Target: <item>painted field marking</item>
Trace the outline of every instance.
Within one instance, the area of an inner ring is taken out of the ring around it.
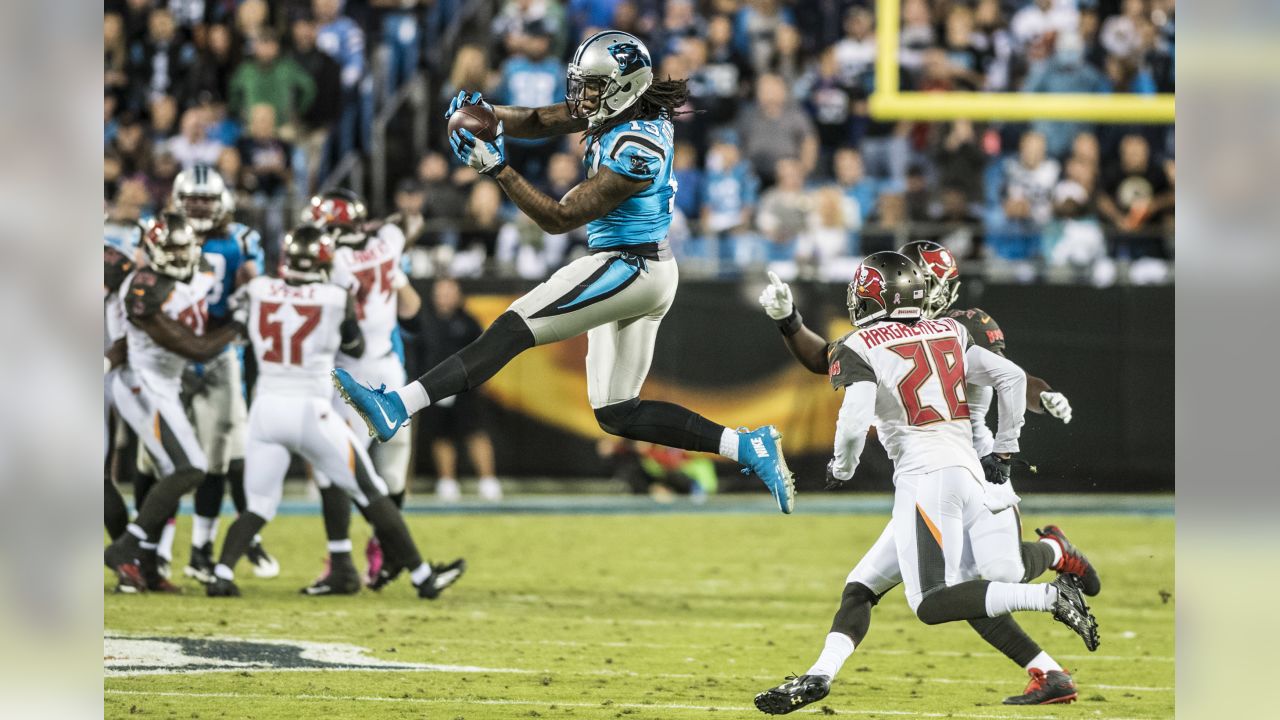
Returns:
[[[756,712],[756,708],[745,706],[729,706],[646,703],[587,703],[576,701],[540,700],[541,701],[452,698],[414,698],[379,696],[349,696],[306,694],[283,695],[215,692],[205,693],[166,691],[150,691],[105,689],[107,695],[204,699],[231,699],[285,701],[348,702],[373,702],[419,704],[444,704],[589,708],[593,709],[620,708],[659,710]],[[946,712],[942,713],[891,710],[838,708],[837,713],[848,715],[878,715],[900,717],[939,718],[959,718],[975,720],[1061,720],[1063,715],[990,714]],[[1150,720],[1145,718],[1111,717],[1106,720]],[[799,710],[800,713],[817,714],[822,712],[820,708]]]

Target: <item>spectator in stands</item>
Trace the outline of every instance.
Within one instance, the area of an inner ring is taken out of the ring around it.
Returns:
[[[1142,135],[1134,133],[1123,137],[1119,147],[1120,166],[1109,169],[1103,176],[1102,192],[1098,198],[1098,208],[1103,218],[1113,227],[1135,236],[1121,244],[1118,251],[1131,256],[1163,255],[1162,243],[1151,235],[1161,227],[1164,213],[1173,209],[1174,198],[1171,184],[1163,169],[1151,160],[1150,145]]]
[[[505,223],[499,233],[497,256],[500,266],[514,272],[519,277],[531,279],[544,279],[554,270],[587,251],[586,227],[580,227],[563,234],[546,234],[522,213],[511,222]],[[581,179],[581,160],[567,153],[558,153],[552,156],[548,164],[548,176],[544,188],[550,198],[563,198]]]
[[[389,51],[385,94],[388,98],[397,91],[402,83],[411,78],[417,71],[420,47],[422,43],[419,27],[423,20],[418,11],[418,6],[424,4],[414,0],[369,0],[375,16],[375,26],[380,29],[381,45]]]
[[[1011,19],[1010,28],[1015,47],[1020,52],[1025,53],[1032,61],[1041,59],[1046,56],[1054,36],[1076,33],[1079,25],[1079,14],[1075,3],[1054,2],[1056,0],[1035,0],[1016,12]]]
[[[440,98],[446,106],[458,92],[463,90],[474,91],[489,86],[489,70],[486,62],[484,50],[476,45],[462,45],[457,51],[448,80],[443,84]]]
[[[224,179],[228,186],[238,195],[242,194],[242,159],[236,146],[224,147],[217,160],[215,168]]]
[[[135,43],[145,39],[148,29],[148,19],[152,9],[155,4],[154,0],[126,0],[122,13],[126,42],[131,46]]]
[[[1104,93],[1110,91],[1107,79],[1095,68],[1085,62],[1081,41],[1077,34],[1069,33],[1058,38],[1053,57],[1034,67],[1023,86],[1024,92],[1059,93]],[[1065,156],[1074,137],[1087,128],[1083,123],[1067,122],[1035,121],[1032,127],[1045,136],[1048,144],[1048,151],[1051,156],[1060,158]]]
[[[903,194],[906,206],[907,220],[914,223],[926,223],[932,220],[936,215],[933,198],[926,170],[923,164],[917,163],[910,166],[908,171],[907,180]]]
[[[281,57],[279,41],[272,33],[264,32],[255,43],[252,60],[241,63],[231,79],[228,108],[230,113],[248,123],[250,107],[264,103],[272,105],[275,110],[277,124],[292,123],[309,109],[314,100],[316,89],[311,77],[290,57]]]
[[[559,5],[541,0],[507,0],[502,10],[494,19],[492,25],[492,36],[500,40],[499,57],[520,53],[525,34],[533,27],[553,38],[560,38],[563,34],[563,16]],[[552,42],[551,54],[557,57],[563,56],[564,42]]]
[[[243,165],[241,176],[241,186],[253,199],[255,205],[264,211],[263,235],[268,238],[278,238],[284,234],[284,209],[292,176],[290,165],[293,148],[278,136],[274,107],[264,103],[251,107],[247,134],[240,140],[238,149]]]
[[[757,216],[757,226],[767,241],[764,247],[763,259],[757,254],[752,260],[770,262],[791,259],[794,255],[796,241],[806,229],[812,202],[805,190],[805,172],[803,163],[796,159],[784,157],[776,161],[775,172],[777,183],[762,195]]]
[[[805,105],[816,126],[820,149],[818,167],[820,174],[829,175],[834,154],[839,148],[851,145],[854,117],[853,113],[854,97],[841,76],[835,48],[831,47],[823,51],[818,61],[798,84],[798,93],[806,99]]]
[[[785,23],[779,25],[775,32],[771,51],[763,66],[763,71],[774,73],[780,76],[789,87],[797,81],[805,70],[805,62],[801,55],[801,41],[799,33],[794,26]]]
[[[845,196],[837,186],[827,186],[811,191],[805,229],[798,237],[795,254],[801,277],[822,277],[819,273],[823,266],[836,259],[850,256],[853,235],[861,226],[860,212],[855,201]]]
[[[173,182],[182,167],[175,157],[167,150],[160,150],[155,153],[146,175],[146,184],[149,196],[155,198],[170,198]]]
[[[157,211],[154,199],[149,194],[144,177],[140,175],[121,179],[115,197],[112,215],[115,220],[138,220],[150,217]]]
[[[502,196],[495,181],[485,178],[474,183],[467,199],[464,216],[460,225],[458,248],[460,252],[466,252],[476,256],[475,271],[480,271],[480,263],[495,256],[498,234],[502,227],[501,208]]]
[[[215,163],[222,149],[222,144],[207,136],[208,117],[202,108],[192,108],[183,113],[181,124],[181,134],[169,140],[165,145],[166,150],[174,156],[185,170],[198,165],[211,165]]]
[[[960,258],[979,258],[984,242],[981,219],[973,210],[974,205],[970,202],[968,187],[975,183],[969,182],[962,186],[943,186],[939,195],[940,216],[928,228],[912,228],[913,239],[930,239],[945,246]]]
[[[673,173],[679,189],[674,198],[676,207],[690,222],[695,222],[700,215],[701,193],[701,185],[703,178],[703,173],[697,162],[697,152],[692,143],[678,139],[674,148]]]
[[[511,54],[500,68],[501,80],[495,92],[496,103],[525,107],[539,107],[553,105],[562,101],[565,95],[565,67],[559,60],[550,56],[552,39],[549,31],[543,23],[537,21],[507,43]],[[547,160],[556,152],[562,141],[559,137],[528,139],[509,137],[505,142],[508,162],[523,175],[536,183],[545,178]]]
[[[146,40],[132,52],[134,65],[129,69],[130,79],[135,85],[134,92],[139,101],[160,95],[174,92],[176,85],[195,58],[194,48],[179,36],[171,13],[166,8],[156,8],[149,14]]]
[[[623,482],[634,495],[649,495],[655,502],[672,503],[675,495],[688,495],[696,503],[705,501],[707,494],[715,492],[717,485],[714,463],[706,456],[692,454],[686,451],[643,442],[638,442],[610,436],[600,439],[597,444],[597,453],[611,468],[614,479]]]
[[[982,90],[986,83],[986,69],[991,57],[990,49],[986,45],[984,36],[975,30],[973,9],[965,5],[957,4],[952,6],[946,17],[945,34],[945,44],[947,61],[953,78],[960,88],[967,90]]]
[[[906,204],[904,196],[901,192],[883,192],[878,198],[875,215],[877,221],[871,225],[863,227],[860,234],[861,242],[860,250],[864,255],[884,250],[894,250],[911,238],[906,220]]]
[[[204,42],[198,53],[195,61],[182,82],[180,99],[185,107],[196,104],[201,96],[205,95],[226,101],[226,92],[235,69],[239,62],[239,50],[231,29],[225,24],[209,25],[204,35]]]
[[[322,169],[323,153],[329,133],[336,125],[341,113],[342,101],[341,68],[335,60],[316,46],[318,29],[312,17],[303,16],[294,20],[291,27],[292,50],[290,55],[312,80],[316,89],[315,100],[301,117],[298,142],[302,149],[305,159],[304,185],[298,194],[307,194],[319,180]]]
[[[767,186],[775,182],[774,174],[781,159],[798,159],[803,175],[815,168],[818,154],[818,142],[815,129],[807,114],[789,102],[787,88],[782,78],[774,74],[765,74],[760,77],[756,87],[756,102],[754,107],[739,118],[738,131],[746,156],[760,174],[763,183]]]
[[[978,0],[973,15],[975,34],[974,47],[981,51],[983,60],[984,88],[989,91],[996,92],[1008,90],[1011,78],[1012,46],[1013,42],[1003,17],[999,0]]]
[[[652,52],[659,57],[681,53],[684,40],[705,36],[706,30],[705,21],[697,14],[692,0],[665,0],[665,12],[660,27],[656,30],[654,40],[649,46]]]
[[[320,50],[331,56],[341,66],[342,109],[336,136],[335,158],[341,158],[356,146],[362,111],[362,101],[360,84],[365,72],[365,39],[363,31],[357,23],[350,18],[342,15],[341,0],[313,0],[313,12],[318,27],[316,43]],[[372,119],[365,117],[366,123]]]
[[[144,171],[150,161],[152,143],[148,140],[145,128],[137,116],[131,113],[126,113],[119,118],[115,137],[110,146],[120,158],[122,176],[131,176]]]
[[[876,42],[874,32],[874,17],[870,10],[864,7],[855,6],[849,9],[844,20],[845,35],[832,47],[842,83],[845,87],[866,87],[873,71],[876,52]]]
[[[752,247],[749,237],[759,190],[759,182],[750,164],[741,157],[736,135],[731,132],[724,132],[712,147],[708,156],[706,173],[702,182],[701,215],[701,230],[713,244],[710,254],[719,261],[722,274],[729,263],[748,264]]]
[[[426,224],[424,209],[426,202],[426,196],[420,183],[412,178],[404,178],[397,184],[394,197],[395,212],[386,218],[386,223],[397,226],[406,237],[406,248],[410,248],[418,244],[424,233]]]
[[[902,28],[900,32],[900,65],[907,76],[912,77],[922,69],[924,60],[924,51],[936,45],[936,35],[927,0],[904,0],[902,7]]]
[[[756,0],[751,3],[744,3],[742,9],[738,11],[736,34],[757,73],[765,73],[775,52],[774,43],[780,27],[784,25],[793,25],[794,21],[790,10],[782,7],[780,0]]]
[[[1106,256],[1106,243],[1102,226],[1097,217],[1096,202],[1096,173],[1086,159],[1073,157],[1066,162],[1064,177],[1057,184],[1053,193],[1053,209],[1055,221],[1045,236],[1043,255],[1051,265],[1069,265],[1081,268],[1089,267],[1097,260]]]
[[[104,18],[103,43],[104,49],[104,86],[109,89],[121,89],[126,87],[129,79],[128,70],[129,55],[128,44],[125,34],[124,20],[119,13],[105,13]]]
[[[705,51],[705,60],[700,62],[699,51],[693,44],[689,45],[691,76],[691,87],[704,87],[710,91],[703,96],[712,99],[708,104],[708,121],[716,126],[732,123],[736,118],[742,97],[746,95],[755,73],[745,55],[733,45],[733,29],[731,20],[725,15],[715,15],[708,21]]]
[[[933,148],[933,159],[937,173],[939,186],[945,188],[961,188],[965,194],[966,201],[970,203],[982,202],[982,186],[978,181],[984,174],[987,158],[978,145],[973,123],[967,120],[956,120],[937,129],[942,131],[942,141]]]
[[[1028,131],[1021,137],[1017,159],[1008,159],[1005,164],[1005,191],[1003,205],[1005,216],[1009,220],[1036,226],[1043,226],[1052,217],[1052,192],[1059,178],[1060,164],[1046,154],[1046,142],[1043,135],[1034,131]]]
[[[879,191],[879,184],[873,179],[865,176],[861,153],[855,148],[847,147],[836,151],[834,158],[834,175],[836,184],[846,196],[856,203],[860,225],[868,223],[875,210]]]
[[[235,10],[235,27],[239,36],[245,39],[251,46],[257,42],[258,38],[269,30],[268,26],[270,10],[266,0],[243,0]],[[254,48],[250,47],[246,50],[252,52]]]
[[[478,494],[484,500],[497,501],[502,499],[502,487],[496,477],[492,442],[487,427],[483,393],[467,392],[434,403],[420,415],[422,431],[430,440],[438,477],[435,495],[445,502],[455,502],[461,497],[461,489],[457,479],[457,443],[464,443],[479,479]],[[449,278],[440,278],[433,284],[430,305],[419,317],[420,323],[417,336],[422,369],[432,367],[473,342],[483,332],[480,323],[465,307],[465,298],[457,282]]]
[[[149,105],[149,132],[152,142],[161,143],[173,136],[178,131],[178,104],[172,95],[158,95],[153,98]]]
[[[123,177],[123,165],[119,153],[108,147],[104,152],[103,166],[104,200],[110,202],[116,197]]]

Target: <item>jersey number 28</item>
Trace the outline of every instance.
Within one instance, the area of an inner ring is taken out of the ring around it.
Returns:
[[[921,426],[947,420],[969,419],[970,414],[965,393],[965,381],[964,357],[958,338],[945,337],[922,341],[910,342],[887,348],[912,363],[912,368],[899,384],[898,388],[910,426]],[[919,396],[920,388],[936,374],[950,415],[946,417],[935,407],[923,404]]]

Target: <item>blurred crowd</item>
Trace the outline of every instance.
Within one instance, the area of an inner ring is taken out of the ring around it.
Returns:
[[[393,176],[387,201],[415,247],[410,253],[417,274],[545,276],[586,247],[583,231],[547,236],[511,206],[494,183],[455,163],[438,120],[448,99],[460,89],[481,90],[494,103],[539,106],[563,100],[566,59],[584,36],[606,26],[632,32],[647,43],[659,77],[689,78],[690,102],[676,118],[677,214],[670,239],[689,272],[730,277],[766,264],[797,276],[838,277],[861,255],[923,237],[947,244],[960,258],[1000,261],[1072,272],[1108,283],[1118,260],[1142,271],[1130,280],[1164,280],[1173,255],[1174,127],[1079,123],[879,122],[867,114],[877,45],[874,0],[276,0],[106,0],[105,5],[105,200],[118,216],[156,211],[178,169],[208,162],[221,169],[268,243],[283,229],[290,208],[349,150],[368,151],[369,124],[386,93],[372,90],[372,57],[383,58],[388,93],[423,71],[435,125],[427,152]],[[1166,94],[1174,90],[1174,0],[904,0],[900,11],[901,90]],[[575,137],[507,143],[511,164],[556,198],[582,179],[582,143]]]

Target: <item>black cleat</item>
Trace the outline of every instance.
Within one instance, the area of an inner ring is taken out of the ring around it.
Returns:
[[[1061,574],[1050,584],[1057,589],[1058,596],[1052,608],[1053,617],[1080,635],[1089,651],[1096,651],[1100,643],[1097,627],[1098,623],[1081,595],[1080,580],[1077,576],[1070,574]]]
[[[161,577],[167,580],[171,579],[172,570],[171,565],[171,560],[162,556],[157,555],[156,562],[157,571]]]
[[[1092,597],[1098,595],[1101,587],[1100,579],[1096,570],[1085,555],[1069,542],[1061,528],[1055,525],[1049,525],[1042,529],[1037,528],[1036,533],[1041,538],[1048,538],[1057,543],[1062,553],[1062,559],[1053,569],[1061,573],[1066,573],[1078,576],[1081,580],[1081,588],[1085,595]]]
[[[312,596],[339,595],[352,595],[358,593],[361,587],[361,579],[354,565],[351,561],[349,555],[345,555],[345,560],[334,561],[334,555],[327,559],[327,571],[310,585],[301,589],[300,594]]]
[[[446,589],[453,585],[466,571],[466,561],[460,558],[446,564],[431,564],[432,574],[422,583],[416,586],[419,598],[436,599]]]
[[[215,576],[214,580],[206,585],[206,595],[209,597],[240,597],[241,593],[238,587],[233,581]]]
[[[388,562],[384,562],[383,566],[379,569],[376,575],[368,578],[366,586],[370,589],[375,591],[379,591],[393,581],[406,569],[401,565]]]
[[[825,698],[830,690],[830,679],[822,675],[804,675],[802,676],[788,676],[784,683],[759,694],[754,699],[755,706],[764,713],[774,715],[787,714]]]
[[[104,552],[104,564],[116,573],[118,581],[116,593],[140,593],[147,591],[147,584],[139,564],[139,559],[142,553],[137,540],[133,535],[126,533],[106,548]]]
[[[154,550],[150,551],[143,550],[138,563],[140,571],[146,585],[146,592],[152,592],[174,594],[182,594],[182,589],[172,583],[159,570],[159,558]]]
[[[246,556],[252,567],[254,576],[263,579],[276,578],[280,573],[280,566],[278,561],[266,551],[261,542],[254,542],[249,548]]]
[[[201,546],[192,545],[189,561],[183,572],[186,577],[194,579],[206,585],[214,580],[213,570],[215,564],[212,558],[213,545],[210,541]]]
[[[1077,689],[1071,676],[1067,671],[1052,670],[1045,672],[1032,667],[1028,672],[1031,679],[1023,694],[1006,698],[1002,703],[1008,705],[1042,705],[1074,702],[1077,698]]]

